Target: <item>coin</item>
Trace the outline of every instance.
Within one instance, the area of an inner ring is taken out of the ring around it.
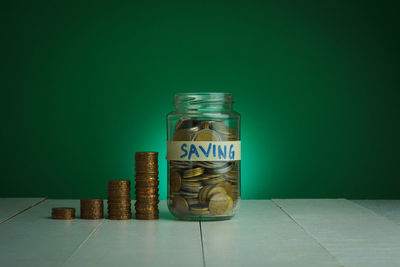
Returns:
[[[225,189],[223,187],[217,186],[215,186],[211,188],[207,193],[207,197],[208,201],[213,195],[218,193],[227,194]]]
[[[170,161],[170,164],[175,167],[182,168],[191,168],[193,166],[193,162],[189,161]]]
[[[226,194],[222,193],[217,193],[212,196],[209,202],[209,209],[212,215],[223,215],[227,214],[232,210],[233,204],[232,198]]]
[[[185,129],[191,131],[196,131],[200,130],[199,123],[199,121],[195,119],[188,117],[183,118],[179,119],[175,125],[175,130]]]
[[[212,169],[212,172],[222,174],[228,172],[232,169],[232,165],[228,165],[224,167],[216,168]]]
[[[186,198],[185,196],[185,199],[187,202],[189,206],[196,205],[196,204],[200,204],[199,199],[197,198]]]
[[[179,215],[177,216],[184,216],[188,213],[189,207],[187,201],[183,197],[175,195],[172,199],[172,206],[174,207],[174,211]]]
[[[136,194],[157,194],[159,191],[159,189],[155,187],[137,187],[136,190]]]
[[[213,178],[205,181],[206,184],[208,185],[212,185],[217,184],[221,182],[225,181],[225,179],[221,177],[215,177],[217,178]]]
[[[178,192],[180,189],[182,184],[182,180],[180,175],[177,169],[172,168],[171,170],[170,168],[170,187],[173,193],[174,192]]]
[[[178,194],[174,194],[176,195],[180,195],[186,198],[197,198],[199,195],[199,193],[195,192],[189,192],[180,190]]]
[[[158,152],[136,152],[135,155],[135,160],[145,159],[158,160]]]
[[[132,215],[130,214],[128,215],[110,215],[109,214],[108,219],[113,220],[124,220],[131,219],[132,217]]]
[[[182,185],[185,186],[191,187],[191,186],[195,187],[197,186],[201,186],[202,184],[202,182],[194,181],[188,181],[185,179],[184,178]]]
[[[193,214],[198,215],[207,215],[209,212],[209,210],[207,206],[204,206],[200,204],[195,204],[190,206],[190,210]]]
[[[200,203],[205,204],[207,201],[208,192],[211,190],[213,186],[212,185],[208,185],[204,187],[203,187],[200,192],[199,195],[199,199]]]
[[[183,174],[183,178],[188,178],[201,175],[204,173],[204,168],[199,167],[197,168],[196,168],[184,170]]]
[[[138,182],[158,182],[158,178],[157,174],[152,174],[142,173],[140,174],[136,174],[135,177],[135,181]]]
[[[233,193],[233,189],[231,184],[228,182],[224,182],[226,181],[218,183],[218,187],[219,186],[225,189],[226,193],[230,196],[232,197]]]
[[[219,122],[213,121],[211,124],[211,129],[212,129],[223,135],[226,135],[231,137],[232,138],[236,137],[237,135],[235,131],[231,128],[223,123],[224,122]]]
[[[111,186],[119,187],[124,186],[130,187],[130,181],[128,180],[110,180],[109,182],[108,180],[108,185]]]
[[[203,129],[203,130],[198,131],[193,138],[194,141],[220,141],[221,139],[221,138],[218,133],[212,130],[207,129]],[[183,140],[186,141],[188,140]]]
[[[205,181],[209,179],[207,176],[195,176],[197,177],[185,178],[184,177],[184,182],[201,182]]]
[[[173,138],[173,141],[191,141],[191,135],[189,131],[184,129],[180,129],[180,130],[175,131]]]
[[[198,193],[202,188],[204,186],[182,186],[182,190],[184,190],[188,192]]]
[[[136,219],[139,220],[155,220],[159,219],[159,216],[157,215],[152,215],[150,216],[146,215],[136,214]]]

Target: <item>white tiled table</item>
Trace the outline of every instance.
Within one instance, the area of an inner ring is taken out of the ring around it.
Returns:
[[[98,220],[83,220],[77,219],[70,221],[50,220],[51,208],[58,206],[75,206],[79,217],[79,200],[22,199],[0,199],[0,266],[7,266],[185,266],[356,266],[400,266],[400,200],[394,200],[299,199],[249,200],[242,200],[241,207],[238,213],[232,220],[211,222],[177,221],[168,212],[165,201],[160,202],[160,220],[151,221],[129,220],[124,221]]]

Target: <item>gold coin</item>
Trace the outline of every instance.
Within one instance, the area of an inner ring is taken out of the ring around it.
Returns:
[[[172,192],[178,192],[180,190],[182,183],[182,181],[181,176],[177,170],[177,169],[172,168],[171,170],[170,168],[170,187]]]
[[[159,192],[159,191],[158,187],[154,188],[150,187],[145,188],[141,187],[137,187],[135,190],[135,193],[138,194],[155,194]]]
[[[135,160],[158,160],[158,152],[136,152],[135,155]]]
[[[227,182],[224,181],[224,182],[219,183],[218,186],[223,187],[227,193],[228,195],[232,197],[232,195],[233,189],[231,184]]]
[[[202,205],[194,204],[196,205],[192,205],[190,208],[191,213],[198,216],[201,216],[209,214],[209,210],[208,207],[200,206]]]
[[[238,178],[237,174],[231,173],[229,172],[231,171],[228,172],[222,175],[225,177],[225,178],[233,180],[237,180]]]
[[[136,219],[139,220],[155,220],[159,219],[158,213],[157,215],[155,215],[149,216],[136,214]]]
[[[108,183],[109,186],[114,186],[118,187],[121,186],[125,186],[130,187],[130,181],[128,180],[109,180]]]
[[[207,174],[205,177],[208,179],[216,178],[221,177],[221,174]]]
[[[184,197],[178,196],[174,196],[172,199],[172,206],[173,206],[175,211],[176,211],[178,216],[184,216],[188,213],[189,207],[187,202]]]
[[[132,215],[130,214],[126,215],[110,215],[107,217],[111,220],[124,220],[131,219],[132,217]]]
[[[222,122],[214,122],[211,124],[211,128],[221,134],[229,136],[232,138],[236,137],[237,135],[235,131],[233,129]]]
[[[195,168],[184,170],[183,174],[183,178],[189,178],[202,175],[204,172],[204,168],[198,167],[196,168]]]
[[[232,209],[233,205],[233,201],[231,197],[226,194],[221,193],[217,193],[212,196],[209,202],[209,208],[210,212],[214,215],[224,215],[229,213]]]
[[[159,183],[159,181],[142,181],[136,180],[135,188],[140,187],[158,187]]]
[[[208,207],[197,204],[195,205],[193,205],[189,208],[193,211],[197,211],[202,212],[210,210],[208,208]]]
[[[221,138],[218,133],[212,130],[207,129],[203,129],[198,132],[197,133],[194,137],[194,141],[220,141],[221,139]]]
[[[223,187],[217,186],[212,187],[208,192],[207,195],[207,200],[211,199],[213,195],[219,193],[223,194],[227,194],[225,189]]]
[[[175,131],[175,132],[173,136],[173,141],[191,141],[191,135],[188,130],[183,129],[182,129]]]
[[[195,176],[197,177],[186,178],[185,177],[184,182],[199,182],[204,181],[208,179],[210,179],[206,176]]]
[[[139,181],[158,181],[158,176],[157,174],[141,173],[140,174],[136,174],[135,176],[135,180],[136,182]]]
[[[184,180],[182,184],[182,186],[193,187],[203,186],[202,185],[202,183],[200,182],[188,182]]]
[[[210,185],[206,185],[208,186],[203,187],[200,192],[199,195],[199,200],[201,204],[205,204],[207,201],[207,197],[208,193],[212,188],[212,186]]]

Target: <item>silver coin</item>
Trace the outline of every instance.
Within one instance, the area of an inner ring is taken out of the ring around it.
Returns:
[[[190,207],[192,205],[196,205],[200,204],[199,199],[195,198],[186,198],[186,200]]]
[[[172,166],[180,168],[190,168],[194,166],[193,163],[194,162],[188,161],[172,161],[170,162]]]
[[[182,186],[182,188],[181,189],[188,192],[195,193],[199,193],[199,191],[204,187],[202,186]]]
[[[223,161],[219,162],[215,161],[216,162],[208,161],[198,161],[200,162],[196,162],[195,164],[200,167],[209,168],[217,168],[222,167],[228,164],[226,163],[228,162],[221,162]]]
[[[180,195],[184,197],[194,197],[198,198],[199,194],[199,193],[190,192],[186,191],[181,191],[176,195]]]
[[[180,119],[179,119],[177,123],[175,125],[175,130],[183,129],[195,132],[200,130],[200,125],[201,125],[200,121],[196,120],[195,118],[185,117]]]
[[[214,173],[222,174],[227,172],[231,170],[232,169],[232,165],[228,164],[228,166],[226,166],[219,168],[215,168],[211,170]]]

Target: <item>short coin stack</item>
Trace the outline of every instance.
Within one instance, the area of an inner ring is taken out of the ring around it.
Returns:
[[[57,208],[52,208],[52,218],[55,219],[60,219],[67,220],[74,219],[75,217],[75,209],[73,208],[63,207],[59,207]]]
[[[136,171],[135,179],[136,183],[135,187],[136,199],[135,207],[136,213],[136,219],[148,220],[159,219],[159,213],[158,206],[159,200],[158,187],[159,183],[158,178],[158,152],[136,152],[135,157],[135,173]]]
[[[81,199],[80,202],[80,213],[81,211],[80,218],[83,219],[100,219],[104,217],[103,210],[103,199]]]
[[[131,202],[130,198],[131,198],[130,192],[131,188],[131,184],[129,180],[112,180],[108,182],[108,218],[112,220],[124,220],[132,218],[131,207]]]

